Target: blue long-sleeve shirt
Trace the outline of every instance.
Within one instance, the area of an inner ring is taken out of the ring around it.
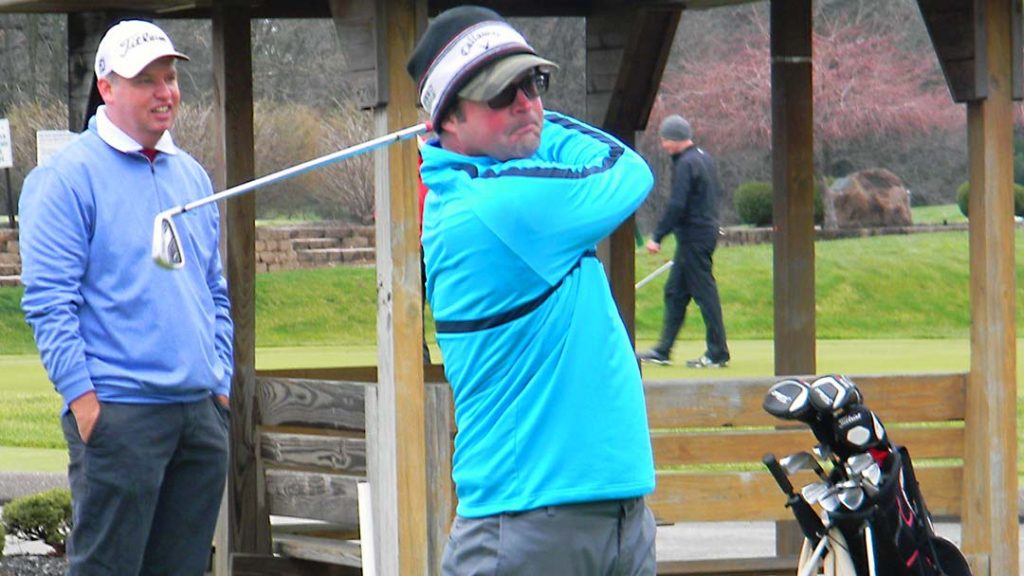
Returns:
[[[162,403],[194,401],[213,394],[229,394],[232,369],[232,323],[225,279],[218,250],[219,220],[217,207],[211,204],[174,218],[188,262],[183,269],[172,271],[155,266],[150,254],[154,216],[161,211],[212,194],[209,177],[195,160],[175,147],[166,133],[157,146],[158,153],[152,163],[141,151],[141,147],[108,121],[102,108],[85,131],[26,178],[20,200],[20,242],[25,290],[22,306],[51,382],[67,403],[94,389],[100,401],[131,403]]]
[[[429,190],[422,223],[428,298],[439,329],[437,337],[453,391],[458,429],[452,467],[462,516],[475,517],[558,504],[640,496],[654,490],[654,470],[642,383],[630,341],[613,299],[601,262],[586,255],[642,204],[654,181],[650,170],[641,157],[613,137],[573,119],[550,112],[546,114],[539,149],[532,157],[500,163],[488,158],[463,156],[440,148],[436,142],[423,146],[422,178]],[[480,323],[532,302],[549,291],[549,296],[520,318],[486,327]]]

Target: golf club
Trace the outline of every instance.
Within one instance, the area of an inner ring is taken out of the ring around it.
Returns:
[[[810,389],[806,382],[795,378],[780,381],[770,387],[764,399],[762,406],[765,411],[774,416],[781,419],[802,421],[808,423],[814,421],[814,415],[809,400]]]
[[[635,290],[642,288],[644,286],[669,269],[673,266],[673,261],[671,260],[662,265],[650,274],[639,281],[635,285]]]
[[[810,384],[810,401],[814,407],[823,412],[836,412],[849,405],[858,404],[863,400],[859,390],[853,382],[844,376],[838,375],[829,375],[818,378]]]
[[[799,526],[807,539],[813,541],[823,537],[826,533],[821,519],[802,495],[795,493],[792,485],[781,466],[773,454],[769,453],[764,455],[762,460],[787,498],[786,506],[790,508],[797,520]]]
[[[169,269],[181,269],[185,264],[185,255],[178,232],[172,218],[177,215],[205,205],[249,192],[261,187],[314,170],[360,154],[428,132],[432,129],[429,122],[425,122],[311,160],[253,180],[201,199],[160,212],[155,218],[154,222],[152,242],[152,258],[160,266]]]
[[[839,452],[841,456],[848,457],[853,454],[866,452],[872,448],[888,449],[888,441],[884,427],[876,415],[864,405],[855,405],[847,409],[836,421],[836,428],[835,433],[837,444],[834,448]]]
[[[789,477],[802,470],[813,470],[821,480],[828,481],[829,479],[822,467],[810,452],[801,451],[782,458],[779,462]]]
[[[819,480],[804,486],[800,492],[801,496],[811,505],[818,504],[829,495],[829,493],[835,489],[828,482]]]

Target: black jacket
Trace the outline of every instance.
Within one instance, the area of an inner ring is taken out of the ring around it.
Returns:
[[[678,243],[717,238],[719,228],[718,217],[718,204],[720,196],[720,186],[714,160],[706,153],[694,145],[677,154],[672,155],[673,166],[670,199],[668,207],[655,230],[653,240],[659,243],[670,232],[674,232]]]

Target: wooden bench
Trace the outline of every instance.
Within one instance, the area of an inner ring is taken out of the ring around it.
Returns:
[[[274,574],[301,575],[345,575],[362,573],[357,485],[368,480],[372,491],[374,473],[372,421],[376,405],[376,369],[372,367],[262,371],[257,375],[257,406],[258,414],[257,457],[268,513],[276,519],[272,528],[272,556],[253,554],[232,556],[232,574],[249,576]],[[427,438],[444,439],[426,443],[431,518],[437,519],[428,530],[433,561],[439,562],[454,506],[450,475],[452,427],[449,389],[440,367],[428,367],[425,378],[435,383],[427,384],[426,401]]]
[[[294,525],[277,524],[273,531],[274,556],[237,556],[233,563],[234,574],[339,575],[360,574],[356,483],[372,477],[367,460],[373,444],[366,431],[367,414],[374,410],[374,368],[262,371],[258,381],[260,414],[259,457],[270,514],[298,520]],[[792,520],[785,498],[760,461],[767,451],[781,456],[813,447],[815,439],[804,425],[776,420],[760,408],[767,389],[782,377],[735,380],[645,381],[655,460],[658,468],[657,489],[648,499],[659,523]],[[881,418],[894,442],[908,446],[914,458],[924,495],[934,516],[960,516],[966,374],[925,375],[852,377],[865,396],[865,403]],[[449,390],[440,367],[431,367],[426,377],[436,383],[427,385],[427,437],[432,565],[437,567],[455,505],[450,479],[451,441],[453,430]],[[659,561],[658,575],[761,576],[795,574],[797,556],[751,558],[737,541],[737,558]],[[812,474],[793,479],[796,487],[815,480]]]
[[[811,448],[817,441],[805,425],[777,420],[763,411],[762,402],[767,389],[782,377],[725,381],[645,381],[657,474],[657,490],[648,500],[659,523],[793,520],[782,493],[760,460],[769,451],[779,457]],[[925,375],[851,377],[864,394],[865,404],[880,417],[893,442],[909,447],[928,507],[935,517],[960,516],[965,424],[966,373]],[[658,575],[794,575],[797,566],[796,556],[658,562]],[[794,478],[796,488],[817,479],[809,471]],[[737,556],[744,556],[742,542],[736,542]]]

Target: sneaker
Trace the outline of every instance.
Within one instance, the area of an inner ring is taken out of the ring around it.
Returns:
[[[707,355],[702,355],[701,357],[696,359],[687,361],[686,364],[688,368],[723,368],[728,366],[728,360],[720,361],[712,361]]]
[[[667,355],[663,354],[655,349],[651,349],[637,355],[638,359],[643,362],[661,365],[668,365],[671,363]]]

